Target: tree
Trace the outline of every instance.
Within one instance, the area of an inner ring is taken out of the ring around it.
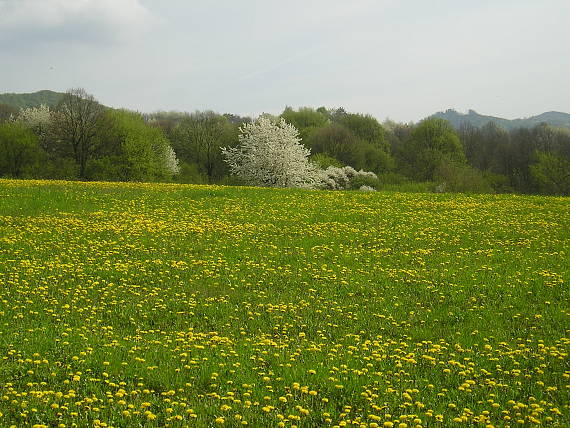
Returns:
[[[465,163],[465,156],[462,144],[456,132],[449,123],[445,120],[437,118],[429,118],[424,120],[412,131],[410,139],[404,144],[403,151],[403,155],[409,169],[408,173],[415,178],[421,180],[433,180],[435,171],[442,162],[452,162]]]
[[[16,178],[22,177],[26,172],[30,173],[38,160],[41,152],[36,135],[28,128],[17,122],[9,122],[0,125],[0,175],[5,175]]]
[[[300,142],[297,129],[282,119],[278,121],[273,121],[266,117],[261,117],[254,123],[246,124],[240,128],[239,143],[238,147],[222,148],[222,153],[225,161],[229,165],[231,173],[235,175],[248,184],[269,187],[297,187],[312,188],[316,186],[319,180],[319,169],[309,161],[310,150],[304,147]]]
[[[339,160],[327,154],[323,153],[315,153],[310,156],[310,160],[321,169],[325,169],[330,166],[339,167],[339,168],[345,166]]]
[[[152,126],[162,129],[167,138],[172,139],[175,130],[177,126],[181,121],[187,117],[187,113],[184,113],[176,111],[159,111],[149,114],[143,114],[143,117],[146,123]]]
[[[389,153],[389,147],[385,132],[381,124],[375,118],[370,115],[366,115],[353,113],[347,113],[339,117],[338,122],[346,127],[356,135],[360,139],[382,150],[387,153]]]
[[[18,113],[18,109],[10,105],[2,103],[0,103],[0,123],[5,122],[16,116]]]
[[[441,162],[436,169],[433,177],[436,182],[439,183],[438,187],[440,191],[450,192],[471,193],[493,193],[494,191],[491,181],[488,177],[479,170],[470,166],[465,163],[461,163],[451,161],[447,162]]]
[[[306,142],[308,137],[313,131],[326,125],[330,121],[327,115],[308,107],[299,108],[296,112],[290,107],[286,107],[281,116],[287,122],[293,125],[299,130],[299,134],[302,141]]]
[[[228,145],[234,145],[237,138],[235,127],[226,117],[210,111],[198,112],[185,116],[175,128],[173,139],[176,153],[185,163],[197,165],[207,177],[208,181],[211,182],[220,177],[227,171],[221,156],[221,147]]]
[[[14,120],[20,123],[33,131],[38,136],[40,144],[44,149],[48,149],[48,141],[52,128],[52,113],[48,106],[44,105],[40,105],[39,107],[35,107],[25,108],[21,110]]]
[[[570,159],[563,156],[552,153],[537,151],[535,154],[536,162],[530,166],[531,173],[542,191],[549,194],[570,195]]]
[[[352,132],[342,125],[335,123],[331,123],[314,131],[308,140],[308,145],[314,153],[323,153],[338,160],[343,164],[352,166],[356,168],[360,168],[359,162],[360,158],[360,154],[358,151],[360,141]]]
[[[223,116],[232,124],[240,126],[245,123],[251,123],[252,121],[251,117],[246,116],[242,116],[230,113],[224,113]]]
[[[94,97],[81,88],[68,90],[63,96],[57,107],[54,119],[55,123],[56,134],[61,142],[70,146],[73,152],[74,158],[79,168],[79,174],[80,178],[86,178],[86,169],[88,161],[93,157],[96,151],[98,139],[96,138],[98,130],[105,108],[96,101]]]
[[[144,181],[169,180],[179,172],[178,160],[169,142],[164,135],[162,129],[148,125],[139,113],[122,110],[108,110],[103,120],[105,124],[97,138],[105,142],[97,143],[100,147],[99,157],[92,159],[88,165],[87,174],[88,178],[105,179],[111,179],[125,181]]]

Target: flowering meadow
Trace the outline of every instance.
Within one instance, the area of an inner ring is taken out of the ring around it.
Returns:
[[[86,183],[0,180],[0,427],[48,427],[277,426],[442,427],[467,425],[504,426],[570,426],[570,198],[500,195],[470,195],[316,191],[157,184]]]

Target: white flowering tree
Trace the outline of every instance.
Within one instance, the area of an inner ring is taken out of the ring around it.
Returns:
[[[19,123],[32,130],[39,138],[40,144],[45,148],[52,123],[53,118],[52,113],[48,106],[44,105],[40,105],[39,107],[33,107],[21,109],[17,116],[12,118],[12,120]]]
[[[162,160],[162,167],[166,174],[172,176],[180,174],[180,168],[179,161],[173,148],[169,145],[164,146],[161,156]]]
[[[43,104],[37,107],[24,108],[20,110],[17,116],[12,119],[21,122],[31,128],[37,127],[44,126],[48,125],[51,121],[51,112],[48,106]]]
[[[314,188],[319,186],[319,168],[309,161],[310,150],[301,144],[297,129],[283,120],[276,121],[266,117],[260,117],[256,122],[247,124],[240,128],[239,143],[238,147],[222,148],[222,154],[232,173],[250,185],[269,187],[291,187]]]
[[[35,132],[39,134],[43,133],[50,126],[52,119],[52,115],[50,110],[48,106],[44,105],[37,107],[23,108],[14,119],[14,120],[19,122],[31,129]]]

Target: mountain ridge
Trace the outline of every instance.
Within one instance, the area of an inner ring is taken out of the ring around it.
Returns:
[[[55,107],[64,95],[63,93],[49,90],[42,90],[30,93],[0,93],[0,103],[8,105],[18,109],[22,108],[37,107],[43,104],[49,107]]]
[[[546,123],[552,126],[557,127],[570,128],[570,114],[556,111],[550,111],[526,118],[508,119],[495,116],[481,114],[471,109],[466,113],[461,113],[453,109],[437,112],[429,116],[429,118],[441,118],[449,121],[454,128],[459,129],[463,123],[469,123],[476,127],[481,127],[493,122],[502,127],[508,130],[516,128],[531,128],[541,123]],[[41,90],[36,92],[26,93],[0,93],[0,104],[4,104],[18,109],[22,108],[37,107],[43,104],[55,108],[65,93],[48,90]]]
[[[461,113],[453,109],[448,109],[445,111],[440,111],[428,117],[433,118],[441,118],[449,121],[454,128],[459,129],[463,123],[469,123],[476,127],[482,127],[492,122],[508,130],[516,128],[531,128],[542,123],[557,127],[570,128],[570,114],[556,111],[550,111],[526,118],[506,119],[494,116],[480,114],[471,109],[466,113]]]

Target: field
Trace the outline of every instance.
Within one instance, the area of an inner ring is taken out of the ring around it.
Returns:
[[[0,191],[0,426],[216,426],[300,426],[423,427],[481,424],[485,426],[570,426],[570,291],[570,199],[506,195],[469,195],[337,192],[146,184],[81,183],[1,180]]]

